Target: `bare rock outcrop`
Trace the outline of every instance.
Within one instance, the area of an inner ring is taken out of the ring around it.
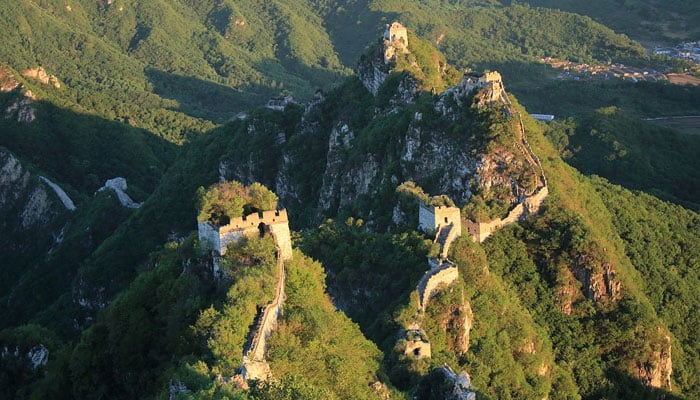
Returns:
[[[449,307],[447,311],[447,318],[439,324],[440,328],[448,332],[447,341],[447,346],[449,350],[458,354],[465,354],[469,349],[470,332],[473,324],[473,313],[469,301],[465,301],[460,304],[454,304]]]
[[[14,102],[5,110],[5,117],[10,119],[13,118],[20,122],[32,123],[36,118],[36,110],[34,106],[34,97],[31,91],[27,91],[26,93],[18,95]]]
[[[11,92],[17,89],[21,86],[17,80],[12,72],[8,69],[4,67],[0,66],[0,92],[6,93]]]
[[[581,282],[584,296],[597,303],[601,303],[617,302],[621,296],[621,283],[617,278],[616,272],[612,265],[608,262],[598,264],[593,256],[585,254],[581,254],[576,259],[572,268],[573,275]]]
[[[6,223],[19,218],[18,228],[25,230],[35,229],[44,227],[57,217],[60,209],[55,199],[40,180],[36,176],[32,176],[19,160],[10,153],[0,149],[0,216],[7,212]]]
[[[451,383],[452,387],[445,393],[445,400],[476,400],[476,393],[472,386],[470,377],[465,370],[458,375],[448,366],[446,365],[435,370],[442,373],[447,381]]]
[[[657,327],[657,332],[660,336],[659,340],[655,340],[650,344],[651,350],[645,359],[633,361],[632,369],[639,380],[648,386],[661,389],[672,390],[672,384],[671,377],[673,369],[671,339],[667,331],[661,327]]]
[[[43,67],[39,66],[34,68],[28,69],[23,72],[22,75],[28,78],[33,79],[43,84],[47,85],[51,85],[56,88],[60,88],[61,84],[57,77],[48,73]]]
[[[360,80],[365,88],[374,96],[376,96],[381,85],[386,79],[388,75],[388,69],[384,64],[380,54],[374,52],[361,57],[360,61],[356,69],[356,75]]]
[[[27,350],[21,350],[19,345],[13,348],[9,346],[4,346],[0,352],[0,360],[4,360],[13,356],[18,362],[24,362],[31,365],[31,370],[36,370],[40,367],[46,366],[48,362],[50,352],[44,344],[40,343]]]
[[[555,289],[555,302],[558,307],[564,314],[569,315],[573,314],[575,303],[580,299],[584,299],[579,288],[580,285],[574,276],[571,270],[567,268],[559,268],[557,272],[557,283]]]

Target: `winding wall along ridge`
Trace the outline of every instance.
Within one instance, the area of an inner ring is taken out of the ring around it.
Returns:
[[[267,344],[267,340],[272,332],[275,328],[280,314],[285,295],[285,276],[284,263],[281,255],[281,251],[278,247],[277,254],[277,261],[278,277],[274,299],[263,310],[249,347],[244,353],[246,358],[257,361],[263,361]]]

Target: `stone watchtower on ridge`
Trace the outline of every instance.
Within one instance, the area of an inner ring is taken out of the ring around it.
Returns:
[[[482,89],[480,104],[487,103],[492,103],[502,101],[508,104],[509,102],[506,95],[501,75],[496,71],[488,72],[481,76],[476,76],[466,73],[463,78],[460,85],[461,90],[465,93],[468,93],[475,89]]]
[[[406,28],[400,23],[395,21],[391,24],[386,26],[384,34],[384,60],[385,64],[388,64],[394,60],[399,49],[404,53],[408,53],[408,40]]]
[[[459,207],[443,206],[427,205],[421,202],[419,210],[419,229],[424,232],[429,233],[427,232],[437,233],[442,228],[452,224],[455,233],[459,236],[461,235],[461,216]]]
[[[249,236],[262,235],[266,233],[272,234],[279,249],[283,260],[288,260],[292,258],[291,236],[289,231],[287,213],[285,209],[273,211],[269,211],[257,212],[237,218],[230,219],[229,224],[220,226],[214,224],[209,221],[198,221],[198,235],[200,243],[204,243],[213,251],[220,256],[225,255],[229,243],[240,240],[245,236]]]

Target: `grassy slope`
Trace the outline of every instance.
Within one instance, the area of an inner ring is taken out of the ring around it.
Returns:
[[[309,97],[316,86],[325,86],[348,72],[340,63],[318,17],[302,3],[274,2],[263,5],[253,2],[179,1],[136,1],[107,7],[98,2],[84,0],[71,5],[70,12],[61,1],[27,2],[2,6],[0,37],[4,43],[0,56],[5,63],[19,71],[41,65],[65,83],[60,90],[48,90],[47,98],[80,111],[95,113],[108,119],[117,119],[144,127],[172,141],[182,141],[188,131],[203,131],[212,127],[209,121],[222,122],[239,112],[285,90],[300,97]]]

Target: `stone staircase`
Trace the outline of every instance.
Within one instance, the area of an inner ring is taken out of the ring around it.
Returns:
[[[265,359],[265,353],[267,349],[267,341],[277,325],[278,320],[282,312],[282,306],[286,297],[285,290],[285,283],[286,273],[284,267],[284,262],[281,249],[278,245],[277,250],[277,268],[278,278],[275,290],[275,296],[271,302],[267,304],[257,316],[254,324],[254,328],[250,336],[250,340],[244,348],[242,374],[245,380],[253,380],[266,381],[271,375],[271,371]]]

